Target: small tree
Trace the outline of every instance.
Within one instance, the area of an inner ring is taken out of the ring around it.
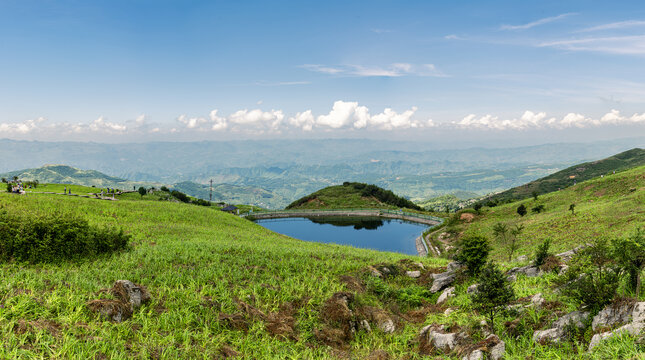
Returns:
[[[548,257],[552,254],[549,253],[550,244],[552,239],[546,239],[542,244],[537,247],[534,263],[534,266],[538,267],[543,265]]]
[[[569,210],[570,212],[571,210],[572,215],[575,215],[575,209],[576,205],[572,203],[571,205],[570,203]]]
[[[480,211],[482,207],[482,204],[480,203],[476,203],[473,207],[473,209],[478,213],[476,214],[480,214]]]
[[[635,292],[635,298],[639,299],[641,284],[641,274],[645,266],[645,231],[639,227],[632,236],[625,238],[613,239],[612,244],[614,257],[621,270],[629,274],[629,285],[631,290]]]
[[[466,265],[468,273],[474,276],[478,275],[482,267],[486,264],[488,255],[490,251],[490,247],[488,239],[486,236],[479,234],[469,234],[462,238],[458,246],[457,255],[455,256],[455,260]]]
[[[504,273],[497,268],[491,261],[482,268],[477,289],[471,298],[475,309],[486,316],[490,320],[491,328],[494,333],[495,329],[494,319],[496,315],[505,308],[505,306],[515,297],[513,289],[509,281]]]
[[[6,185],[7,192],[12,192],[13,188],[12,190],[12,184],[10,183],[6,183],[7,187]]]
[[[536,202],[538,199],[538,197],[539,195],[537,191],[533,191],[532,194],[533,197]]]
[[[493,227],[493,234],[503,245],[507,245],[508,226],[504,223],[498,222]]]
[[[518,238],[524,230],[524,225],[518,224],[520,225],[515,225],[510,231],[510,241],[508,246],[509,254],[509,259],[507,260],[511,261],[512,258],[514,253],[519,247],[519,243]]]
[[[535,213],[540,213],[544,211],[545,210],[545,206],[541,204],[540,205],[536,205],[536,206],[532,208],[532,212]]]
[[[7,179],[4,177],[0,180],[2,180],[2,183],[7,183]]]
[[[138,192],[141,196],[142,197],[147,194],[147,190],[143,187],[139,187]]]
[[[517,213],[522,217],[527,214],[527,210],[524,204],[521,204],[517,209]]]

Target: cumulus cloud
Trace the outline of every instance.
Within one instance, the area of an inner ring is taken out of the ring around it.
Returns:
[[[40,118],[27,120],[22,122],[14,123],[0,123],[0,134],[4,133],[7,134],[27,134],[37,129],[39,125],[46,121],[46,119],[42,117],[38,117]]]

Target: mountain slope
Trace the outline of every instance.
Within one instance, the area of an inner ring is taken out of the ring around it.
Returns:
[[[393,192],[386,190],[374,185],[370,185],[362,183],[354,183],[346,182],[341,185],[327,187],[295,201],[288,206],[287,209],[311,209],[334,208],[405,208],[421,210],[419,206],[404,198],[397,196]]]
[[[436,240],[441,232],[447,233],[442,238],[449,237],[444,246],[456,242],[462,233],[477,232],[488,236],[493,242],[495,257],[501,261],[506,255],[506,245],[494,238],[493,226],[498,223],[507,224],[509,228],[515,225],[524,225],[524,230],[520,238],[521,246],[515,256],[524,254],[530,256],[534,253],[536,246],[547,239],[552,239],[552,248],[556,251],[563,251],[589,242],[598,237],[622,237],[645,225],[645,165],[636,168],[579,183],[566,189],[546,194],[539,197],[537,201],[531,198],[489,208],[485,207],[478,214],[468,208],[469,215],[457,214],[452,221],[448,221],[446,227],[437,231],[433,236]],[[518,215],[517,208],[523,204],[529,212],[524,216]],[[531,210],[541,205],[545,208],[542,212],[536,213]],[[575,205],[573,212],[569,210],[571,203]]]
[[[540,195],[566,188],[582,181],[610,174],[643,165],[645,165],[645,149],[635,148],[601,160],[578,164],[557,172],[553,174],[530,182],[524,185],[516,187],[510,189],[486,198],[481,202],[503,202],[511,200],[517,200],[529,197],[535,192]]]
[[[45,165],[38,168],[27,169],[9,172],[4,174],[0,174],[0,176],[10,179],[16,176],[22,180],[30,181],[37,180],[41,183],[72,184],[85,186],[108,187],[114,187],[127,189],[132,186],[143,185],[152,185],[153,183],[131,181],[107,175],[95,170],[83,170],[65,165]]]

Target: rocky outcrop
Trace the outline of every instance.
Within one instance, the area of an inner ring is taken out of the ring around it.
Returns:
[[[416,271],[406,271],[406,276],[413,278],[419,278],[421,276],[421,272],[418,270],[414,270]]]
[[[569,325],[579,329],[583,329],[589,316],[589,312],[574,311],[561,317],[553,323],[553,327],[551,329],[534,331],[533,340],[541,344],[550,343],[557,343],[561,341],[566,334],[566,329]]]
[[[532,265],[529,265],[521,267],[516,267],[511,269],[506,273],[510,281],[515,281],[518,275],[523,275],[527,277],[536,277],[541,276],[543,272],[537,267]]]
[[[455,287],[449,287],[444,290],[437,300],[437,302],[435,303],[439,304],[443,303],[449,299],[447,298],[453,297],[455,296],[454,291],[455,293]]]
[[[466,350],[467,355],[463,356],[461,360],[474,360],[487,358],[488,359],[498,360],[504,357],[505,349],[505,344],[497,335],[491,334],[483,340],[473,345],[468,347]]]
[[[628,333],[635,336],[640,334],[645,328],[645,302],[623,302],[616,304],[611,304],[606,307],[595,316],[592,322],[592,328],[594,331],[605,328],[611,328],[617,326],[621,326],[613,330],[595,334],[592,338],[589,347],[589,351],[596,346],[603,340],[623,333]]]
[[[117,299],[116,300],[108,299],[101,299],[93,300],[87,303],[89,310],[93,312],[98,313],[103,317],[109,320],[117,322],[121,322],[128,319],[132,316],[134,311],[142,305],[150,300],[150,295],[146,287],[134,283],[128,280],[117,280],[108,292]]]
[[[447,265],[447,271],[443,273],[436,274],[432,274],[433,282],[430,290],[433,294],[444,289],[449,286],[455,281],[457,272],[463,265],[457,262],[452,262]]]
[[[444,332],[440,325],[428,325],[421,329],[420,335],[421,341],[431,345],[435,349],[445,353],[448,353],[454,350],[457,346],[460,340],[465,339],[465,334],[449,333]]]
[[[555,256],[559,257],[563,262],[568,262],[579,252],[587,246],[585,245],[581,245],[571,250],[560,253]]]

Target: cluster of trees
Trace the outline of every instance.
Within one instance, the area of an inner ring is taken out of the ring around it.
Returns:
[[[373,197],[383,203],[402,208],[406,208],[418,210],[422,210],[423,209],[411,201],[395,194],[392,191],[384,189],[372,184],[353,182],[344,182],[342,186],[350,186],[361,192],[361,196],[366,197]]]

